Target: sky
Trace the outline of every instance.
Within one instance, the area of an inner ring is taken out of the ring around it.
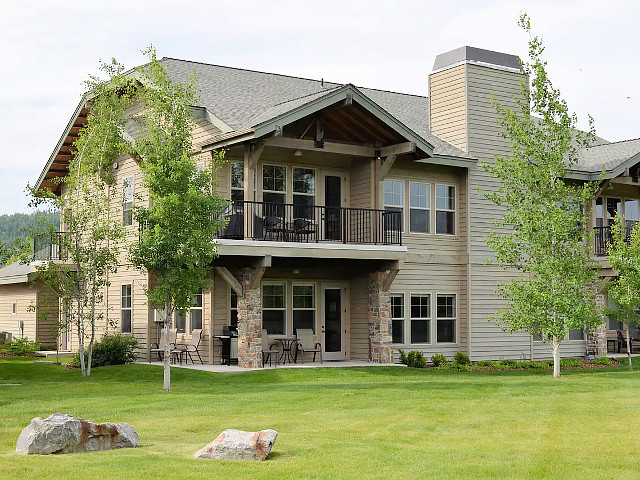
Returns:
[[[297,76],[420,95],[427,95],[427,79],[437,54],[468,45],[526,57],[529,36],[516,25],[521,12],[528,12],[534,33],[543,38],[550,77],[579,119],[579,126],[586,127],[588,114],[594,117],[597,135],[613,141],[640,137],[640,29],[640,4],[637,0],[601,1],[534,0],[400,1],[385,0],[257,1],[94,0],[81,2],[0,0],[0,214],[29,211],[25,186],[36,181],[83,94],[82,82],[98,71],[99,60],[115,58],[129,68],[146,62],[141,50],[152,44],[162,56]]]

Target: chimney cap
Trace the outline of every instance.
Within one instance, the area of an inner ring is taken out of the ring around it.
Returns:
[[[469,46],[463,46],[445,53],[437,55],[433,67],[433,71],[440,70],[457,64],[466,63],[475,63],[491,67],[492,66],[504,69],[514,70],[520,72],[521,66],[519,57],[515,55],[502,53]]]

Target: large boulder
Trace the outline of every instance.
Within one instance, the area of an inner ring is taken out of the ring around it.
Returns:
[[[139,446],[139,440],[138,435],[134,427],[126,423],[102,423],[98,424],[65,414],[55,413],[45,419],[37,417],[32,420],[29,426],[25,427],[17,440],[16,452],[26,454],[47,454],[70,453],[133,447]]]
[[[249,432],[233,429],[227,429],[220,434],[216,439],[194,454],[194,458],[199,458],[229,460],[243,460],[264,461],[269,454],[278,434],[275,430],[268,429],[257,432]]]

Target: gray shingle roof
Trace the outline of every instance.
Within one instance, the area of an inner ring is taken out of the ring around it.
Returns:
[[[15,280],[19,280],[19,284],[26,280],[26,277],[30,274],[31,270],[31,266],[26,264],[22,264],[19,262],[15,262],[0,269],[0,283],[8,283],[5,281],[12,278]],[[20,279],[17,277],[24,277],[24,279]],[[9,283],[15,283],[14,281]]]
[[[640,138],[634,139],[604,144],[594,146],[587,149],[581,149],[579,152],[579,158],[578,163],[573,168],[577,170],[592,173],[600,173],[604,167],[608,172],[621,166],[628,160],[640,154]]]
[[[259,124],[330,93],[343,85],[336,83],[201,63],[164,57],[161,61],[166,67],[168,73],[174,81],[187,82],[195,72],[197,84],[196,86],[201,104],[217,117],[235,130],[245,129]],[[473,157],[449,143],[428,132],[428,99],[424,97],[365,88],[359,88],[361,92],[434,147],[434,154],[438,155],[468,158]]]

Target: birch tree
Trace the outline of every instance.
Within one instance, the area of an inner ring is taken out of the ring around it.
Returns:
[[[632,371],[630,328],[630,324],[640,324],[640,274],[640,226],[636,223],[628,237],[624,219],[616,217],[611,228],[612,239],[607,251],[609,261],[612,268],[619,275],[607,284],[609,299],[614,301],[615,307],[606,310],[607,314],[622,322],[626,333],[626,343],[629,371]]]
[[[137,96],[142,114],[138,117],[140,136],[136,139],[135,148],[140,157],[143,182],[149,193],[149,206],[134,207],[134,216],[141,226],[139,240],[130,248],[130,258],[133,265],[153,277],[153,285],[147,292],[149,304],[164,306],[164,391],[171,391],[170,370],[171,349],[168,341],[171,318],[175,312],[184,313],[192,306],[195,297],[206,285],[212,262],[217,253],[215,235],[223,225],[221,215],[228,202],[213,192],[216,164],[223,154],[215,154],[207,169],[199,170],[193,157],[191,112],[196,100],[194,77],[188,84],[173,83],[162,65],[156,59],[155,51],[151,48],[146,51],[150,61],[140,72],[143,88]]]
[[[554,88],[548,76],[543,56],[544,48],[540,38],[532,35],[529,17],[523,13],[518,24],[529,34],[529,61],[521,63],[524,75],[521,90],[522,100],[516,99],[517,108],[510,109],[493,100],[504,137],[510,141],[511,155],[496,157],[494,162],[483,164],[484,170],[502,183],[497,191],[484,193],[487,198],[505,209],[505,216],[495,220],[487,238],[487,245],[496,252],[496,261],[502,268],[518,272],[516,278],[497,287],[497,294],[507,301],[508,307],[498,311],[493,319],[509,332],[525,331],[538,337],[549,346],[553,356],[553,377],[560,377],[560,345],[571,329],[592,329],[602,322],[595,303],[596,268],[590,258],[588,244],[585,240],[588,212],[585,208],[597,190],[594,183],[580,184],[566,180],[567,170],[578,161],[578,147],[588,146],[594,135],[592,118],[588,134],[578,131],[576,115],[570,112],[558,89]]]
[[[61,222],[64,232],[58,235],[49,227],[40,228],[39,236],[47,229],[51,243],[57,246],[64,262],[49,261],[38,267],[39,276],[57,293],[76,332],[79,344],[79,357],[82,375],[88,377],[91,373],[91,363],[97,324],[106,326],[108,315],[103,306],[104,289],[109,285],[108,274],[116,271],[124,233],[123,221],[116,213],[121,202],[121,194],[114,186],[112,167],[115,160],[129,151],[130,145],[123,137],[125,122],[125,111],[130,104],[134,88],[133,84],[122,75],[124,68],[114,60],[110,63],[102,63],[100,69],[107,79],[92,76],[85,82],[88,111],[87,123],[81,130],[74,144],[75,149],[66,175],[54,180],[63,186],[61,196],[56,196],[49,192],[34,192],[34,205],[46,201],[53,203],[61,211]],[[88,351],[87,362],[84,351]]]

